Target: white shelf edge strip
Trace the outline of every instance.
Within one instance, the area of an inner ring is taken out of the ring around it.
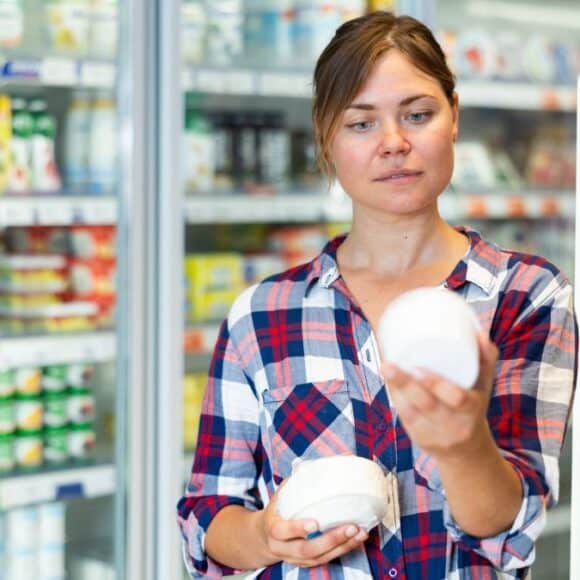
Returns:
[[[0,480],[0,509],[4,510],[39,503],[76,498],[93,498],[113,494],[115,487],[115,469],[113,465],[105,465],[81,467],[52,472],[26,475],[20,475]]]
[[[116,349],[116,336],[114,332],[102,332],[104,333],[81,334],[61,336],[57,335],[50,335],[39,337],[4,337],[0,339],[2,346],[0,350],[0,369],[53,364],[68,364],[82,362],[107,362],[115,359]]]

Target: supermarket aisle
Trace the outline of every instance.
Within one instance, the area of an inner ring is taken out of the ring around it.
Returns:
[[[181,480],[173,483],[177,491],[185,482],[197,436],[200,404],[211,352],[221,320],[240,291],[257,280],[313,257],[328,238],[348,229],[351,207],[338,189],[329,190],[317,167],[310,119],[312,63],[338,24],[369,9],[391,8],[431,20],[457,74],[462,112],[453,186],[441,199],[441,212],[454,223],[467,223],[502,245],[545,255],[574,278],[575,78],[580,72],[580,47],[573,24],[580,16],[575,1],[559,0],[548,7],[535,0],[495,2],[491,11],[477,0],[401,1],[185,0],[178,5],[182,38],[183,127],[173,142],[182,143],[184,247],[167,257],[183,275],[183,320],[169,320],[174,335],[184,334],[183,380],[175,396],[183,411]],[[150,258],[146,251],[127,256],[130,216],[120,223],[121,193],[128,185],[118,178],[127,152],[121,146],[120,79],[125,78],[119,56],[131,35],[119,31],[119,15],[128,5],[114,0],[0,0],[0,576],[1,580],[124,578],[123,557],[131,526],[125,518],[122,494],[128,460],[118,454],[130,441],[124,417],[118,415],[130,393],[139,393],[118,363],[119,349],[129,347],[116,306],[129,285],[118,265]],[[568,579],[571,458],[569,441],[564,453],[560,503],[539,546],[534,579]],[[131,191],[133,208],[147,196],[144,190]],[[155,384],[160,394],[170,388],[161,380]],[[143,142],[134,141],[135,154],[142,152]]]

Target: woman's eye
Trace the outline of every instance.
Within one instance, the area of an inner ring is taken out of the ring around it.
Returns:
[[[351,129],[358,132],[362,132],[366,131],[371,128],[372,124],[372,122],[368,121],[358,121],[360,122],[356,122],[348,124],[347,126]]]
[[[430,119],[432,115],[432,111],[423,111],[419,112],[412,112],[406,115],[406,119],[412,123],[417,124],[423,123]]]

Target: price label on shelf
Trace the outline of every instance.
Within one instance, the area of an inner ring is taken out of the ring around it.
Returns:
[[[96,225],[106,225],[115,224],[117,220],[117,207],[115,199],[111,198],[106,199],[92,200],[87,200],[79,201],[76,205],[75,215],[77,216],[77,222]]]
[[[471,196],[466,198],[466,216],[473,218],[484,218],[488,216],[488,212],[486,200],[484,197]]]
[[[0,226],[14,226],[31,225],[34,223],[35,215],[32,204],[22,200],[0,200]]]
[[[116,78],[116,68],[113,63],[103,62],[82,62],[80,69],[80,84],[85,87],[100,88],[109,88],[114,86]]]
[[[39,203],[36,212],[36,217],[38,225],[67,225],[72,223],[73,219],[73,209],[71,203],[67,201],[47,200]]]
[[[228,83],[226,74],[220,71],[216,71],[204,69],[201,69],[197,72],[196,87],[199,91],[213,94],[216,93],[225,93]]]
[[[514,218],[520,218],[525,217],[527,213],[526,204],[522,197],[509,197],[506,202],[506,211],[507,217]]]
[[[77,64],[74,60],[62,58],[47,58],[42,61],[40,71],[40,80],[44,85],[61,86],[72,86],[77,84]]]
[[[226,81],[227,85],[226,92],[239,95],[252,95],[256,93],[255,78],[252,73],[245,71],[235,71],[228,73]]]
[[[272,96],[309,97],[312,93],[312,89],[309,83],[309,79],[306,75],[290,74],[265,73],[260,76],[258,89],[258,93],[263,95]]]

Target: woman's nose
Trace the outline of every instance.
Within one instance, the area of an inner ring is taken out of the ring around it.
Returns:
[[[380,147],[379,151],[382,156],[389,155],[403,154],[408,152],[410,148],[410,145],[404,133],[401,128],[395,125],[391,125],[383,130],[381,137]]]

